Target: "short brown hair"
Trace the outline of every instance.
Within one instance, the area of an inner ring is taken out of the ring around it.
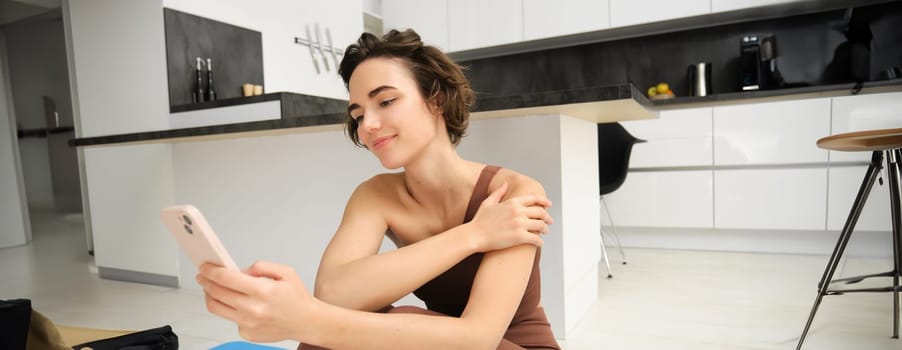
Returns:
[[[442,51],[435,47],[424,44],[418,34],[412,28],[403,31],[391,30],[381,38],[369,33],[363,33],[355,43],[348,46],[339,67],[339,72],[347,89],[352,74],[359,64],[370,58],[397,58],[405,62],[413,75],[421,94],[425,100],[438,106],[444,117],[447,132],[453,145],[457,145],[465,134],[469,121],[469,110],[475,99],[474,94],[470,87],[469,81],[463,73],[463,69]],[[349,115],[346,124],[346,132],[356,145],[365,147],[360,141],[357,134],[357,122]]]

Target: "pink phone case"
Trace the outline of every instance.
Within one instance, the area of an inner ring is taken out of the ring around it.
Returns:
[[[164,208],[161,213],[162,220],[170,232],[185,251],[196,267],[206,262],[232,269],[238,270],[238,268],[212,229],[198,209],[191,205],[178,205]]]

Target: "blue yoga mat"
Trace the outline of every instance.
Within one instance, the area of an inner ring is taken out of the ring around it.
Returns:
[[[212,348],[209,350],[284,350],[286,349],[275,347],[245,342],[243,341],[235,341],[222,344]]]

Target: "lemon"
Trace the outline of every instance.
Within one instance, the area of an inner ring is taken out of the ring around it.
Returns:
[[[668,84],[666,83],[660,82],[662,83],[658,83],[656,87],[657,91],[657,93],[661,93],[662,94],[667,93],[670,89]]]

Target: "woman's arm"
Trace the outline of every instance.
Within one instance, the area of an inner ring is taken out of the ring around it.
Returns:
[[[212,313],[235,322],[241,337],[253,342],[271,342],[291,339],[310,344],[336,349],[495,349],[503,336],[525,288],[535,246],[522,245],[486,254],[477,277],[479,288],[474,284],[475,295],[471,296],[471,304],[460,318],[414,314],[375,313],[343,308],[313,298],[293,270],[287,266],[266,262],[257,262],[244,273],[209,264],[203,265],[197,279],[205,291],[207,309]],[[477,304],[485,310],[475,310]]]
[[[409,314],[387,314],[363,312],[339,307],[313,298],[293,271],[285,266],[263,262],[255,264],[245,274],[210,265],[204,265],[197,279],[206,292],[207,307],[211,312],[236,322],[242,337],[252,341],[276,341],[284,339],[293,339],[330,348],[414,349],[435,348],[495,349],[503,336],[520,302],[530,275],[536,247],[529,245],[520,245],[486,254],[476,275],[468,304],[460,318]]]
[[[529,278],[536,248],[529,245],[521,245],[486,254],[479,268],[467,306],[460,318],[410,314],[386,314],[357,312],[328,305],[319,305],[320,310],[314,314],[318,323],[297,335],[303,342],[338,349],[496,349],[507,329],[520,302]]]
[[[395,302],[473,253],[502,248],[525,243],[541,245],[541,237],[526,230],[494,232],[490,235],[485,234],[484,227],[467,224],[457,226],[447,231],[396,250],[377,254],[388,225],[381,211],[385,204],[370,180],[361,185],[354,193],[348,203],[341,225],[324,253],[316,278],[314,295],[320,300],[343,307],[367,311],[375,311]],[[528,224],[533,232],[545,232],[547,225],[551,220],[544,208],[550,205],[545,196],[520,196],[518,204],[524,207],[533,206],[528,212],[510,214],[533,218]],[[484,203],[497,204],[504,192],[496,190]]]

